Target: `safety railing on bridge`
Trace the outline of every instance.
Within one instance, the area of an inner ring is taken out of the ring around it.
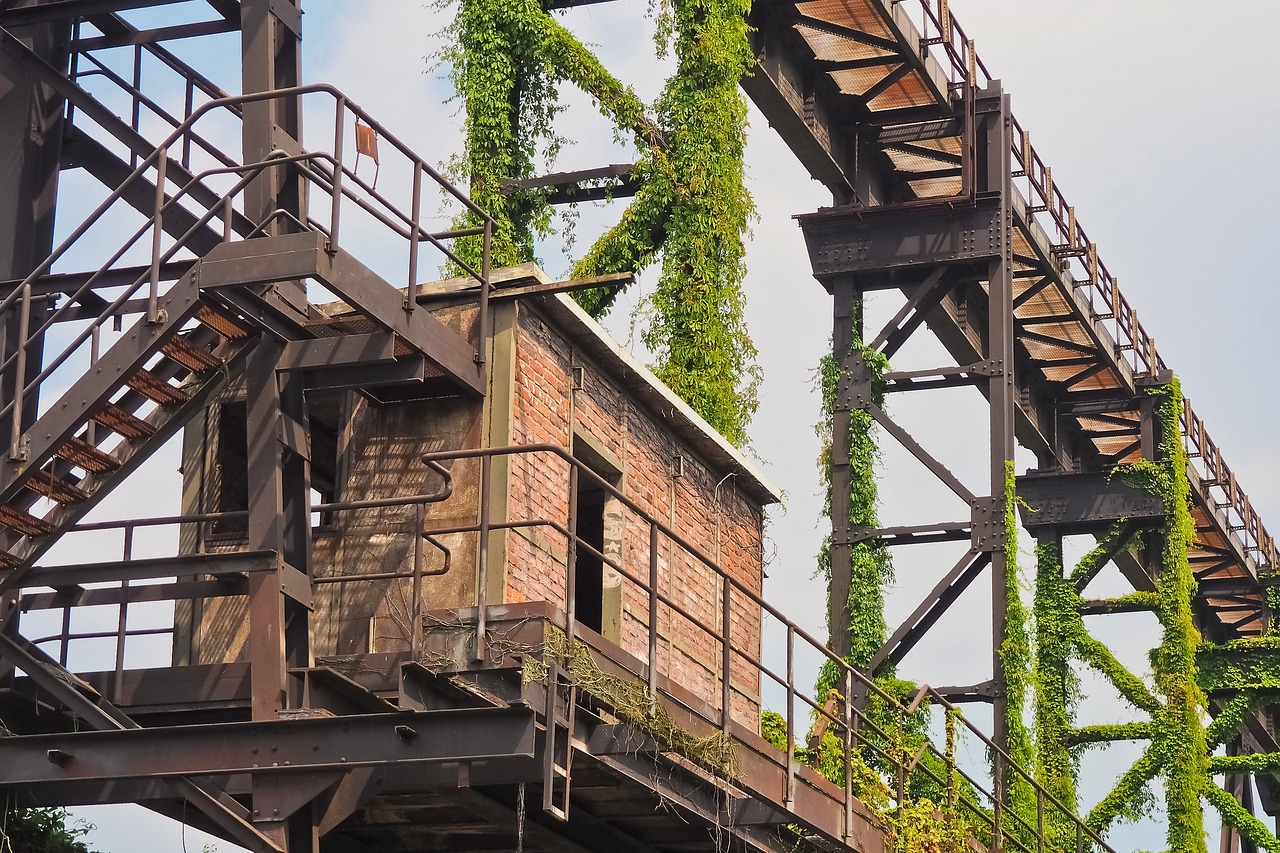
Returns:
[[[1054,179],[1052,171],[1032,144],[1030,135],[1014,115],[1011,152],[1015,178],[1024,178],[1028,216],[1047,229],[1055,257],[1070,264],[1071,279],[1077,292],[1083,294],[1095,320],[1107,323],[1115,345],[1115,357],[1126,360],[1136,374],[1153,374],[1168,367],[1156,348],[1154,339],[1138,320],[1137,312],[1119,289],[1118,280],[1099,256],[1097,245],[1078,221],[1076,211]],[[1193,413],[1189,401],[1184,404],[1182,423],[1184,444],[1190,457],[1202,460],[1201,473],[1203,484],[1210,491],[1211,508],[1225,512],[1230,533],[1238,535],[1244,550],[1262,569],[1273,570],[1277,566],[1275,542],[1204,428],[1203,421]],[[975,49],[974,42],[955,19],[948,0],[911,0],[919,9],[919,50],[926,56],[931,47],[938,46],[945,73],[953,87],[982,87],[994,79]]]

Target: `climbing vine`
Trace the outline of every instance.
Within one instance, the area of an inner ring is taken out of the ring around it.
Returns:
[[[1205,851],[1202,802],[1208,782],[1208,748],[1200,715],[1207,702],[1197,683],[1195,654],[1201,638],[1193,623],[1192,606],[1197,584],[1187,558],[1195,533],[1190,507],[1190,488],[1186,473],[1188,461],[1180,429],[1182,398],[1180,387],[1176,382],[1147,390],[1157,398],[1155,414],[1160,429],[1159,460],[1140,462],[1121,467],[1121,476],[1162,499],[1166,514],[1156,581],[1159,594],[1158,617],[1162,627],[1161,644],[1151,653],[1155,682],[1164,704],[1154,715],[1153,737],[1149,753],[1164,777],[1169,846],[1172,851]]]
[[[491,250],[495,267],[534,261],[536,241],[552,230],[553,214],[545,189],[513,189],[512,182],[533,177],[538,166],[552,162],[565,141],[553,129],[560,107],[555,86],[568,81],[588,93],[617,127],[632,135],[640,153],[633,172],[641,187],[618,223],[595,243],[573,267],[574,277],[641,269],[661,255],[661,274],[645,310],[644,344],[656,355],[655,373],[734,445],[747,443],[747,427],[757,405],[758,365],[744,317],[744,235],[754,208],[742,174],[747,109],[737,83],[755,62],[747,37],[748,0],[666,0],[659,7],[658,51],[674,53],[678,67],[654,107],[655,119],[637,96],[608,73],[599,60],[533,0],[461,0],[443,56],[466,111],[466,144],[455,171],[469,180],[472,199],[496,221]],[[577,295],[584,308],[597,317],[609,309],[616,290],[590,290]],[[461,241],[460,257],[471,264],[480,260],[480,240]]]
[[[1034,610],[1036,617],[1035,669],[1034,673],[1035,768],[1037,781],[1053,796],[1074,812],[1077,807],[1077,791],[1075,781],[1075,764],[1071,752],[1071,714],[1078,698],[1079,681],[1070,664],[1072,635],[1079,616],[1079,596],[1063,572],[1063,557],[1060,541],[1053,537],[1038,543],[1036,550],[1036,583],[1034,597]],[[1052,843],[1063,846],[1074,837],[1074,827],[1061,816],[1055,814],[1047,823],[1047,830]]]
[[[1004,636],[999,652],[1007,701],[1005,707],[1006,749],[1010,757],[1021,767],[1034,767],[1034,754],[1030,734],[1023,719],[1031,685],[1033,669],[1028,625],[1031,621],[1022,600],[1018,563],[1018,525],[1016,513],[1016,472],[1013,460],[1006,460],[1003,501],[1006,613]],[[1007,786],[1008,800],[1011,810],[1022,819],[1022,826],[1034,826],[1036,810],[1034,789],[1020,773],[1009,773]]]
[[[863,539],[848,547],[849,561],[848,625],[829,624],[830,635],[846,631],[849,648],[847,662],[864,671],[888,636],[884,612],[885,587],[893,581],[893,565],[888,547],[878,539]],[[848,522],[852,529],[880,527],[875,466],[878,456],[871,414],[863,409],[854,409],[848,412],[849,423],[847,436],[849,477]],[[837,392],[842,380],[840,363],[834,355],[825,355],[820,362],[818,376],[822,400],[822,417],[816,429],[822,442],[819,461],[819,473],[824,492],[823,517],[831,518],[833,502],[833,440]],[[863,345],[860,337],[862,308],[860,302],[854,306],[851,350],[857,352],[866,375],[846,377],[850,381],[870,380],[872,402],[883,407],[885,392],[882,376],[888,367],[887,359],[878,351]],[[828,600],[833,573],[832,540],[828,533],[817,556],[818,570],[828,581]],[[826,667],[819,684],[821,689],[839,686],[835,667]],[[876,675],[892,677],[892,667],[883,667]],[[832,607],[830,616],[840,612],[840,608]]]

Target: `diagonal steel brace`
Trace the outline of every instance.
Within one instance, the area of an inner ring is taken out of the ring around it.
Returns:
[[[0,633],[0,658],[5,658],[21,669],[42,688],[60,701],[95,730],[116,730],[139,729],[139,725],[90,686],[47,655],[27,639]],[[183,777],[167,780],[177,793],[197,808],[224,830],[238,843],[256,853],[284,853],[283,848],[257,830],[250,821],[248,810],[213,785]]]

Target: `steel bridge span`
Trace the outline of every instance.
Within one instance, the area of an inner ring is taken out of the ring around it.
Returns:
[[[309,652],[311,513],[357,511],[355,503],[310,504],[305,387],[319,364],[342,368],[342,387],[366,388],[387,364],[441,396],[485,394],[485,345],[435,320],[416,283],[460,239],[490,239],[491,219],[464,233],[431,231],[421,211],[426,193],[466,195],[336,87],[302,84],[300,7],[290,0],[8,0],[0,8],[0,282],[2,423],[8,448],[0,469],[1,718],[0,783],[23,804],[135,803],[194,822],[251,850],[632,851],[892,849],[876,815],[853,792],[805,766],[796,734],[813,713],[852,750],[877,721],[865,708],[876,684],[842,662],[848,638],[828,646],[738,584],[664,521],[628,504],[636,524],[717,571],[725,612],[738,605],[785,627],[784,664],[752,663],[786,693],[790,736],[781,750],[730,718],[728,666],[718,707],[575,623],[571,601],[489,606],[481,599],[453,614],[478,637],[544,652],[538,678],[515,660],[477,655],[447,673],[422,666],[423,647],[320,665]],[[912,707],[981,701],[995,706],[995,732],[970,731],[994,756],[992,775],[969,780],[990,850],[1044,850],[1045,833],[1005,807],[1012,779],[1031,786],[1039,814],[1069,828],[1074,849],[1111,849],[1008,754],[1008,678],[999,649],[1007,632],[1007,475],[1018,446],[1033,452],[1037,467],[1016,477],[1025,526],[1043,544],[1070,535],[1159,528],[1168,507],[1108,476],[1116,464],[1157,460],[1163,436],[1150,390],[1173,375],[945,0],[757,2],[750,15],[759,67],[741,85],[810,173],[832,191],[833,206],[800,216],[814,275],[833,295],[835,352],[846,374],[836,397],[835,435],[845,435],[852,412],[865,411],[970,508],[967,518],[859,529],[835,501],[834,566],[860,542],[956,544],[955,565],[881,648],[873,665],[902,659],[976,580],[990,581],[993,677],[978,684],[922,689]],[[199,514],[86,525],[84,516],[231,385],[248,389],[249,493],[244,551],[134,559],[131,541],[144,528],[206,524]],[[1263,639],[1271,626],[1267,597],[1276,545],[1191,404],[1180,411],[1195,534],[1188,556],[1198,585],[1190,606],[1202,637],[1215,644]],[[924,334],[940,342],[954,363],[882,376],[888,393],[976,386],[988,408],[985,482],[967,485],[877,402],[863,344],[889,357]],[[247,661],[140,669],[125,667],[126,609],[154,600],[186,602],[217,595],[244,599],[251,651]],[[734,771],[690,759],[623,718],[544,651],[558,625],[601,671],[633,684],[684,731],[732,744]],[[1260,697],[1221,738],[1225,793],[1249,814],[1280,814],[1280,781],[1267,769],[1247,774],[1225,758],[1280,756],[1265,677],[1236,685],[1205,684],[1214,713],[1249,689]],[[75,674],[66,653],[75,609],[118,607],[115,668]],[[101,207],[54,245],[60,176],[75,169],[103,189]],[[183,61],[181,45],[238,31],[240,80],[217,82]],[[413,190],[399,197],[364,180],[352,161],[360,128],[374,129],[385,161],[397,159]],[[59,540],[109,529],[124,532],[121,555],[68,565],[47,559]],[[1161,595],[1156,548],[1120,548],[1106,555],[1157,610]],[[358,211],[372,216],[408,278],[400,282],[340,227]],[[832,702],[795,678],[793,662],[804,653],[839,667],[845,701]],[[307,290],[318,285],[368,318],[361,329],[318,327]],[[854,328],[864,294],[901,290],[902,308],[883,329]],[[471,277],[479,330],[499,292],[487,263],[456,260]],[[304,100],[333,116],[332,143],[313,151],[300,143]],[[22,616],[43,609],[68,614],[59,636],[28,637]],[[957,773],[943,742],[894,760],[900,782],[926,753]],[[146,30],[129,22],[135,8],[180,6],[173,20]],[[91,242],[89,231],[126,220],[121,211],[142,216],[140,228]],[[848,445],[835,444],[834,493],[849,493]],[[1082,602],[1087,614],[1125,612],[1137,599]],[[491,524],[482,513],[457,529],[487,542]],[[1250,851],[1256,843],[1227,827],[1220,849]],[[483,447],[484,459],[550,449]],[[835,574],[832,601],[845,602],[850,578]],[[163,67],[166,84],[152,84],[144,68]],[[642,585],[650,567],[620,567]],[[431,494],[388,499],[426,505]]]

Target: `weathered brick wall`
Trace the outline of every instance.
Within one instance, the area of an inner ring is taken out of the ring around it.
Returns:
[[[550,443],[570,448],[574,435],[620,463],[624,493],[646,513],[664,523],[749,590],[759,594],[761,583],[761,508],[736,490],[734,479],[712,469],[685,445],[657,414],[632,399],[601,365],[574,347],[532,307],[522,306],[517,327],[517,371],[513,433],[514,444]],[[716,571],[664,535],[658,544],[659,592],[669,603],[660,604],[658,670],[715,707],[720,705],[722,586]],[[545,600],[566,603],[566,538],[544,526],[530,532],[513,532],[508,539],[507,600]],[[630,653],[647,662],[648,652],[650,529],[640,514],[624,514],[621,644]],[[568,468],[561,460],[542,454],[513,458],[510,481],[510,514],[513,519],[544,519],[568,523]],[[735,716],[752,726],[759,714],[759,678],[752,658],[759,658],[761,631],[759,610],[743,594],[731,594],[730,644],[747,655],[734,655],[730,664]],[[581,390],[573,390],[574,367],[581,367]]]
[[[350,501],[436,491],[440,480],[418,461],[424,452],[506,444],[509,423],[511,445],[551,444],[616,468],[618,487],[646,514],[669,526],[692,547],[756,595],[761,591],[762,511],[758,501],[739,490],[734,476],[714,468],[682,439],[671,414],[646,407],[613,373],[615,362],[597,363],[532,305],[520,305],[509,340],[514,349],[513,388],[491,388],[490,406],[502,410],[509,395],[511,411],[485,424],[479,399],[455,397],[379,405],[352,394],[339,441],[338,498]],[[544,601],[566,606],[569,543],[552,525],[569,525],[570,464],[551,453],[519,453],[506,460],[506,519],[540,524],[493,535],[491,551],[492,602],[498,588],[507,602]],[[714,569],[665,534],[658,540],[657,670],[715,709],[721,704],[724,583]],[[314,651],[318,657],[408,649],[413,608],[411,579],[319,585],[314,602]],[[316,533],[313,563],[318,578],[410,571],[414,563],[415,519],[412,507],[339,511]],[[612,531],[607,546],[623,564],[620,588],[611,590],[617,618],[601,630],[639,660],[648,662],[650,609],[650,524],[617,502],[603,511]],[[754,728],[759,716],[761,613],[744,594],[730,595],[729,637],[733,714]],[[243,598],[205,601],[195,619],[195,657],[204,663],[245,658],[246,622]],[[435,611],[475,605],[476,534],[440,536],[453,553],[450,574],[424,581],[422,608]],[[427,530],[477,523],[479,463],[469,460],[453,463],[454,495],[425,509]],[[194,457],[187,476],[216,481],[209,470],[217,437],[208,450]],[[423,563],[428,572],[443,567],[439,553],[426,546]],[[243,539],[204,543],[207,551],[243,548]],[[494,522],[503,520],[501,476],[495,482]],[[199,501],[207,510],[217,504],[212,493]]]

